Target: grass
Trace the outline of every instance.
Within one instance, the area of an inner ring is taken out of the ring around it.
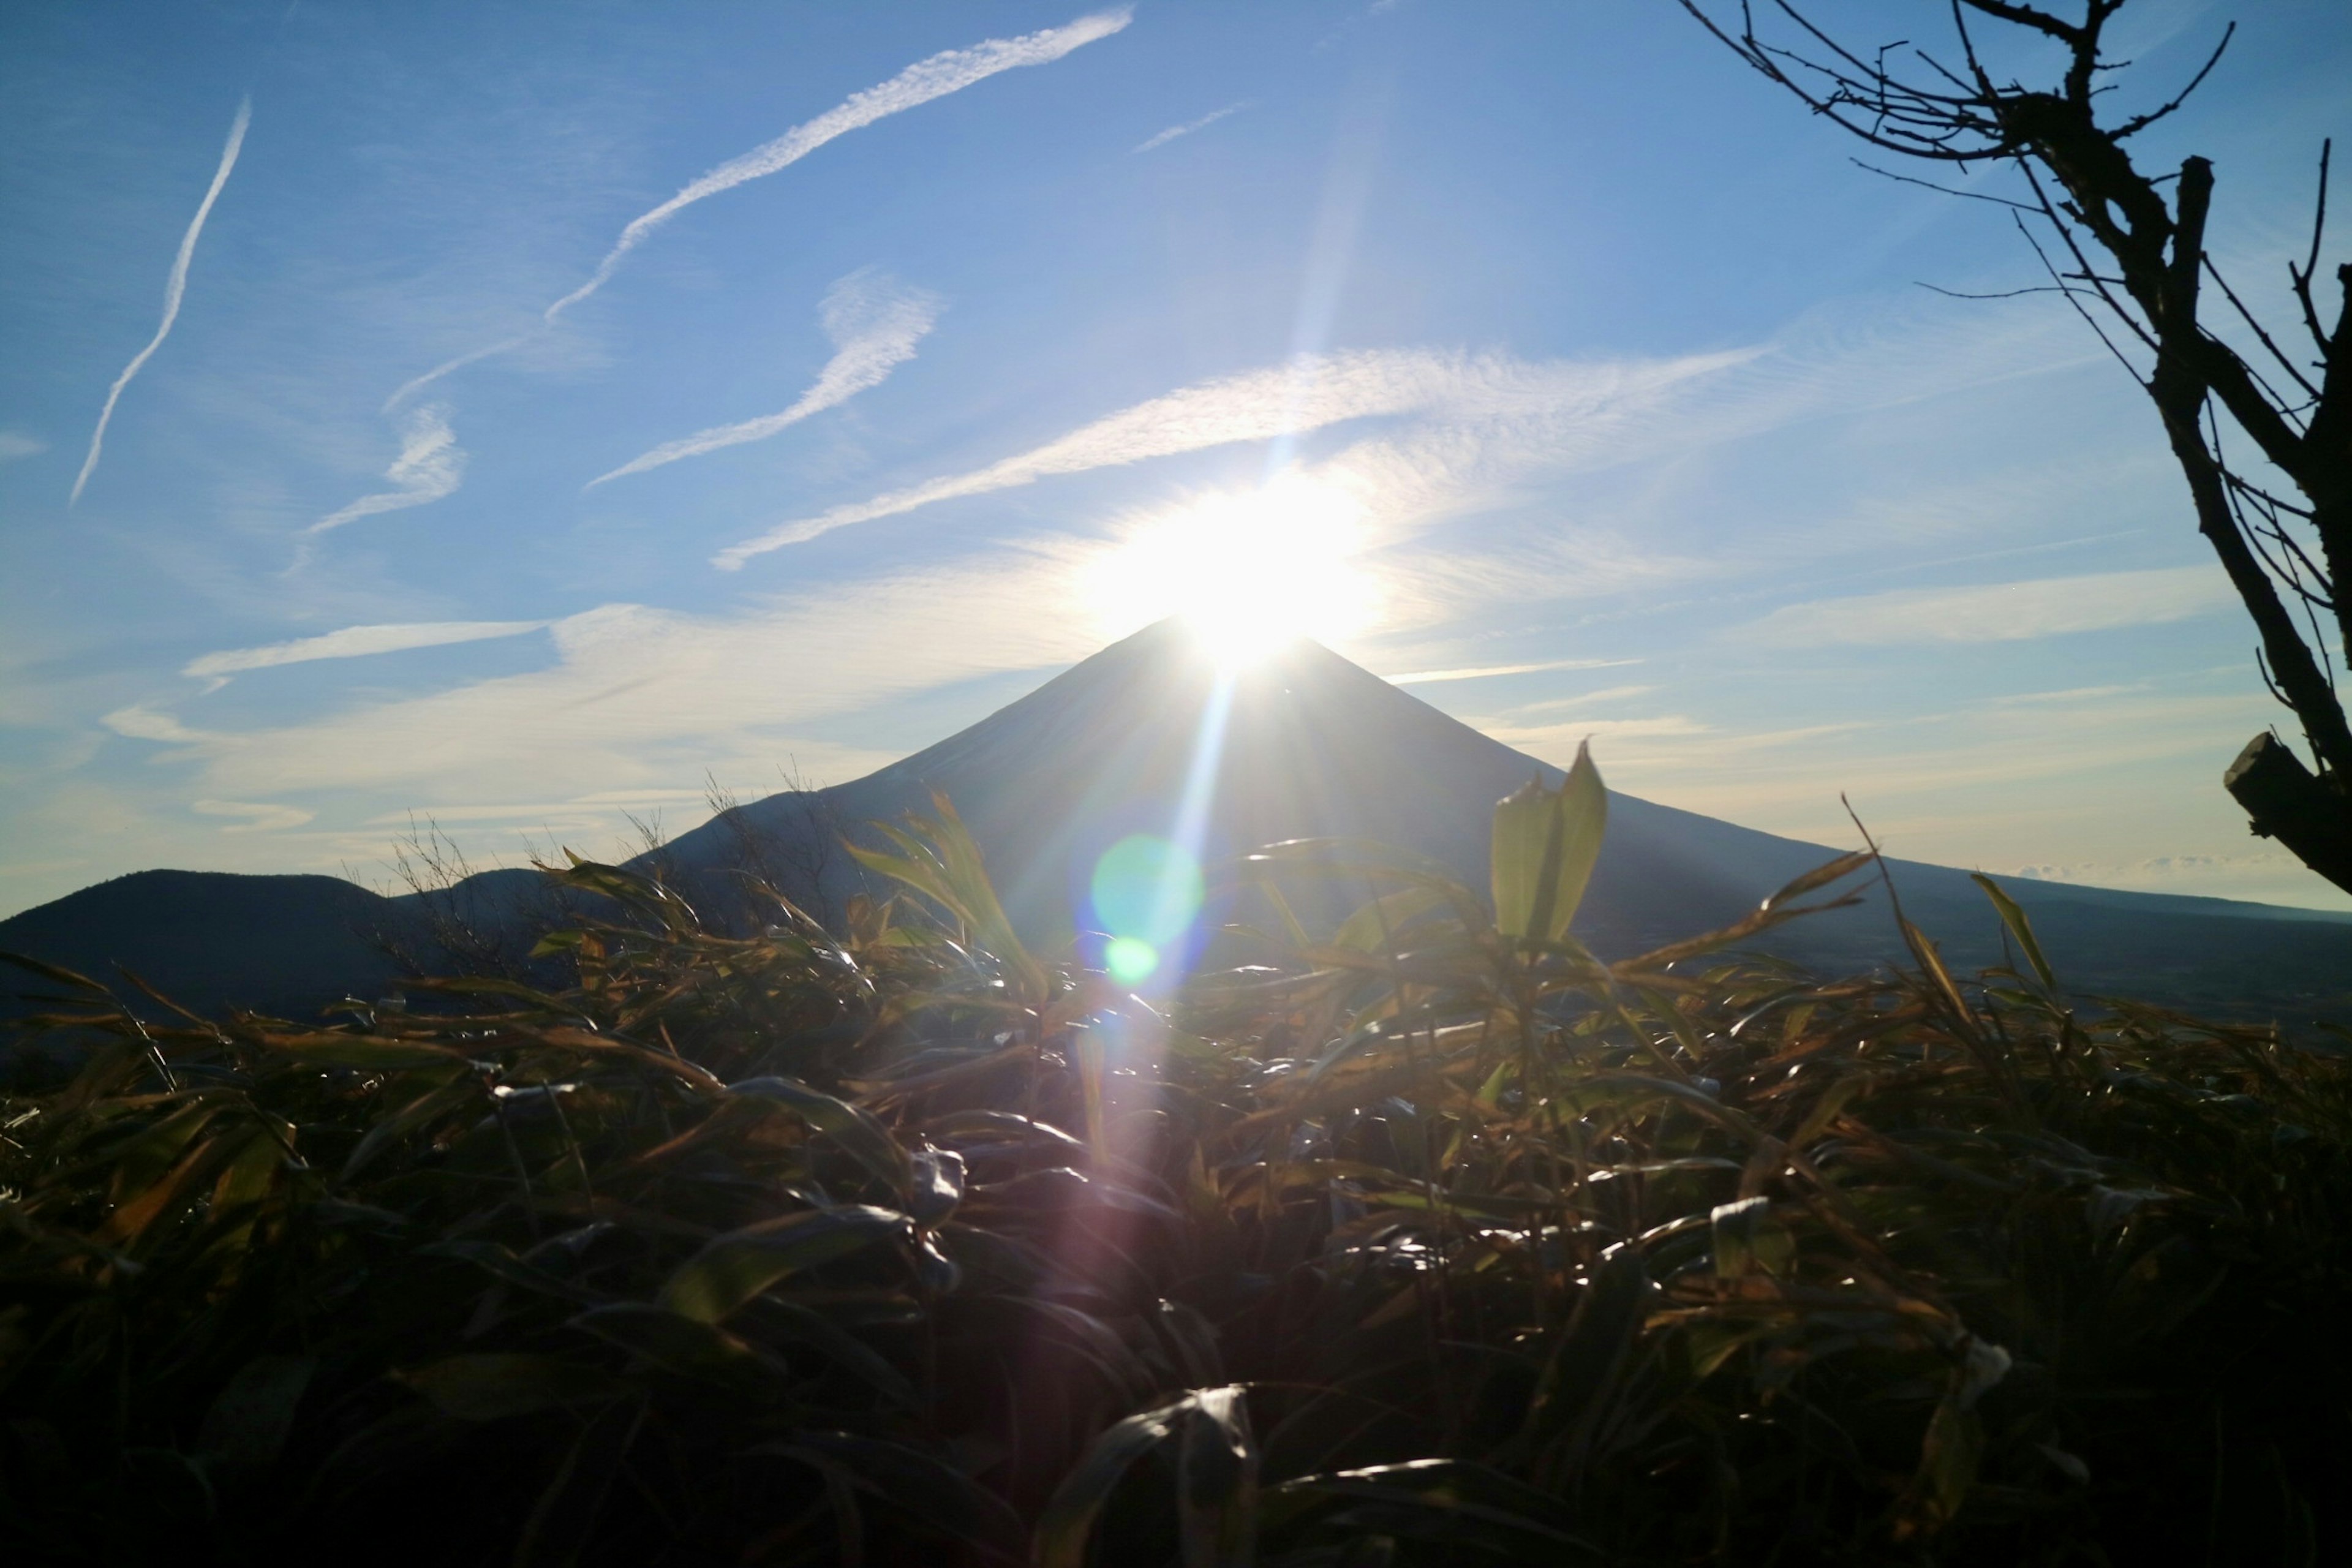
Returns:
[[[2352,1394],[2344,1329],[2352,1247],[2352,1069],[2271,1032],[2072,999],[2011,904],[2017,965],[1960,982],[1909,928],[1910,966],[1831,983],[1736,954],[1737,944],[1871,869],[1864,856],[1826,867],[1729,931],[1612,965],[1568,934],[1606,807],[1588,763],[1557,793],[1530,788],[1497,808],[1494,887],[1479,892],[1398,853],[1335,842],[1276,846],[1250,858],[1219,964],[1155,1006],[1018,939],[947,803],[857,856],[898,895],[855,901],[831,931],[770,891],[764,928],[719,932],[660,882],[587,862],[551,874],[609,913],[547,937],[568,986],[449,979],[322,1026],[244,1016],[214,1023],[45,968],[57,1005],[36,1026],[82,1051],[76,1075],[0,1107],[0,1550],[23,1562],[1183,1564],[2315,1562],[2342,1559]]]

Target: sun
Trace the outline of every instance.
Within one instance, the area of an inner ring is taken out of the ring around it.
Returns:
[[[1213,493],[1142,520],[1087,571],[1083,592],[1108,632],[1115,635],[1171,616],[1182,616],[1209,652],[1228,667],[1244,666],[1303,636],[1325,640],[1349,636],[1369,625],[1378,602],[1371,580],[1358,560],[1366,548],[1362,507],[1349,491],[1325,479],[1290,471],[1251,491]]]

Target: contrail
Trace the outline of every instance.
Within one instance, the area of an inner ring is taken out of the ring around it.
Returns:
[[[803,395],[786,409],[773,415],[700,432],[661,445],[628,463],[589,482],[587,487],[730,446],[764,438],[883,382],[896,366],[914,357],[917,344],[936,321],[940,300],[927,292],[893,288],[891,281],[862,271],[838,280],[828,292],[821,309],[822,322],[838,350]]]
[[[183,239],[168,279],[162,321],[152,340],[133,358],[111,385],[93,433],[89,452],[73,488],[68,506],[76,504],[100,459],[105,432],[121,392],[168,336],[180,308],[194,252],[202,229],[236,161],[250,119],[250,96],[240,102],[213,180]]]
[[[542,629],[551,623],[539,621],[372,624],[347,627],[330,633],[260,647],[220,651],[203,655],[182,667],[183,676],[214,680],[216,687],[234,674],[296,663],[358,657],[516,636]]]
[[[808,541],[841,527],[892,517],[944,501],[987,494],[1047,479],[1244,442],[1273,440],[1366,417],[1414,415],[1432,419],[1435,450],[1413,455],[1405,471],[1441,472],[1468,427],[1527,426],[1560,432],[1579,426],[1595,439],[1615,409],[1635,406],[1684,382],[1736,366],[1756,356],[1757,350],[1738,350],[1652,361],[1528,363],[1493,354],[1472,355],[1418,350],[1359,350],[1328,354],[1301,354],[1281,364],[1192,384],[1108,415],[1036,447],[977,469],[949,475],[779,525],[714,554],[712,564],[732,572],[756,555]]]
[[[323,533],[366,516],[423,505],[452,494],[462,483],[467,454],[457,443],[444,406],[434,405],[415,410],[403,434],[402,450],[384,475],[397,489],[365,496],[322,518],[301,531],[310,537]]]
[[[1131,5],[1080,17],[1063,26],[1010,39],[990,39],[967,48],[948,50],[915,63],[887,81],[856,93],[831,110],[788,131],[782,136],[708,172],[667,201],[632,221],[586,283],[545,309],[542,322],[551,325],[564,310],[598,290],[613,276],[623,258],[679,210],[709,196],[784,168],[841,134],[953,92],[1007,68],[1052,62],[1087,44],[1123,30],[1132,20]],[[458,369],[520,345],[530,333],[450,359],[395,389],[383,406],[387,414],[426,386]]]
[[[388,416],[416,392],[458,369],[519,346],[529,341],[532,334],[525,333],[451,359],[401,385],[383,403],[380,411]]]
[[[1214,110],[1195,120],[1167,128],[1150,138],[1131,150],[1135,154],[1150,152],[1174,140],[1199,131],[1243,110],[1252,106],[1252,100],[1242,100]]]
[[[1123,30],[1132,19],[1132,6],[1121,6],[1081,17],[1065,26],[1010,39],[991,39],[968,48],[947,50],[918,62],[886,82],[854,94],[837,107],[705,174],[666,202],[630,222],[589,281],[547,308],[543,318],[551,323],[565,310],[592,294],[608,281],[623,258],[678,211],[690,205],[749,181],[781,170],[840,135],[958,90],[1006,69],[1053,62],[1083,46]]]
[[[786,523],[720,552],[712,562],[725,571],[739,569],[750,557],[816,537],[839,527],[889,517],[935,503],[1032,483],[1041,479],[1317,428],[1349,419],[1411,412],[1461,396],[1464,384],[1491,370],[1460,356],[1412,351],[1360,351],[1332,356],[1304,356],[1285,364],[1194,384],[1100,418],[1041,447],[973,471],[945,477]]]

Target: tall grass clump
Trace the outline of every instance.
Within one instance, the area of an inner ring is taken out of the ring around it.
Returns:
[[[1736,928],[1612,964],[1569,931],[1605,826],[1600,779],[1582,758],[1559,791],[1531,786],[1497,807],[1489,889],[1391,850],[1328,841],[1269,846],[1239,867],[1217,963],[1174,997],[1144,1001],[1018,937],[948,804],[854,854],[898,894],[853,901],[832,930],[771,892],[761,930],[720,932],[659,880],[582,861],[550,875],[607,912],[546,937],[570,984],[449,979],[324,1023],[195,1016],[30,961],[57,999],[36,1026],[80,1054],[74,1077],[0,1109],[0,1552],[24,1562],[1241,1564],[2324,1562],[2347,1547],[2352,1074],[2337,1056],[2259,1030],[2070,998],[2022,914],[1989,884],[2018,961],[1964,982],[1906,925],[1910,966],[1835,982],[1728,952],[1871,867],[1851,856],[1781,891]]]

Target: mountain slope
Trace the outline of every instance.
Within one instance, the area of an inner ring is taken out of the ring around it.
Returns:
[[[1100,853],[1127,832],[1171,833],[1192,771],[1219,733],[1202,858],[1296,837],[1354,837],[1408,847],[1444,863],[1471,886],[1484,888],[1492,804],[1533,775],[1556,784],[1559,771],[1496,742],[1314,643],[1302,643],[1232,679],[1220,725],[1220,675],[1171,621],[1117,643],[978,724],[867,777],[823,791],[771,796],[679,837],[660,857],[718,897],[712,874],[743,860],[747,843],[767,843],[786,882],[835,900],[856,880],[838,858],[814,877],[806,847],[824,833],[928,807],[932,788],[948,795],[982,845],[1015,920],[1033,931],[1060,931],[1083,917],[1087,874]],[[2352,917],[2218,900],[2017,881],[2009,889],[2029,910],[2072,984],[2227,1012],[2352,1010]],[[1763,896],[1838,852],[1612,792],[1608,836],[1577,928],[1604,954],[1620,955],[1733,921]],[[1968,967],[2002,962],[2002,931],[1985,897],[1965,871],[1900,860],[1889,864],[1907,913]],[[1883,890],[1864,882],[1864,905],[1783,929],[1769,945],[1790,957],[1827,966],[1871,964],[1898,950]]]
[[[1471,886],[1484,888],[1492,804],[1534,775],[1556,782],[1558,771],[1486,737],[1315,644],[1300,643],[1249,670],[1224,677],[1169,622],[1115,644],[979,723],[865,778],[817,792],[781,794],[727,812],[635,864],[661,869],[721,919],[735,902],[733,870],[749,866],[824,913],[861,883],[836,839],[948,795],[977,837],[1016,923],[1050,939],[1087,922],[1087,878],[1103,850],[1132,832],[1172,836],[1190,794],[1205,862],[1288,837],[1348,837],[1395,844],[1440,860]],[[110,881],[0,923],[0,946],[103,975],[117,957],[192,1006],[236,1004],[293,1011],[383,985],[395,973],[379,941],[389,931],[428,953],[435,910],[416,897],[386,900],[331,878],[253,878],[159,871]],[[2011,885],[2069,984],[2220,1012],[2297,1018],[2352,1015],[2352,918],[2252,905],[2022,882]],[[1612,792],[1609,831],[1578,929],[1601,952],[1614,956],[1726,923],[1835,852]],[[1964,871],[1900,861],[1890,866],[1907,913],[1967,968],[2001,961],[2001,932],[1986,900]],[[1870,885],[1863,905],[1775,932],[1773,951],[1827,967],[1869,965],[1899,950],[1882,889]],[[444,897],[481,927],[528,923],[537,879],[509,870],[476,877]]]

